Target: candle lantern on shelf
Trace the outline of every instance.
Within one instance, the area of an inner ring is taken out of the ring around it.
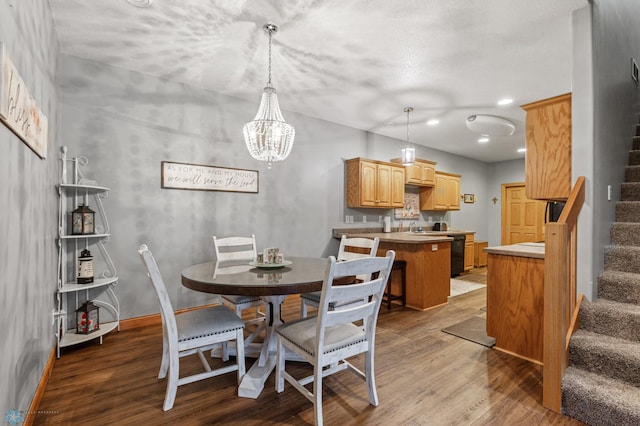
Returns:
[[[87,301],[76,310],[76,334],[89,334],[99,330],[99,307],[95,305],[91,301]]]
[[[82,204],[78,207],[72,211],[72,234],[76,235],[95,234],[95,212],[85,205]]]
[[[77,283],[80,284],[94,283],[93,263],[93,257],[88,249],[83,249],[78,258],[78,262]]]

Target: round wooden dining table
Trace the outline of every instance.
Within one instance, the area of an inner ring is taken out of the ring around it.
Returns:
[[[277,337],[274,329],[281,324],[281,306],[287,295],[317,291],[321,290],[330,259],[325,258],[291,257],[286,259],[290,263],[285,266],[272,268],[259,268],[249,265],[247,261],[240,262],[236,261],[220,262],[211,261],[189,266],[182,271],[182,285],[190,289],[207,293],[233,295],[260,296],[265,302],[266,307],[265,318],[265,336],[258,348],[258,359],[246,373],[239,386],[238,395],[242,397],[257,398],[263,389],[265,382],[276,366]],[[252,348],[245,348],[246,355],[251,356]]]

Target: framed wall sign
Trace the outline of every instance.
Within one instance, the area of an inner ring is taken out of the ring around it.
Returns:
[[[174,162],[161,161],[161,188],[176,189],[199,190],[256,193],[258,193],[258,187],[259,179],[257,170],[250,170]]]
[[[40,110],[35,100],[30,94],[24,82],[10,58],[4,44],[0,42],[0,120],[31,148],[42,159],[46,159],[48,142],[48,119]]]

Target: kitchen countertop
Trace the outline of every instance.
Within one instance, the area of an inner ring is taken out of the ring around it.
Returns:
[[[378,237],[380,241],[387,242],[417,244],[431,243],[452,241],[453,238],[449,237],[447,232],[433,232],[419,233],[399,232],[392,232],[388,233],[380,232],[369,232],[353,229],[355,230],[334,230],[333,235],[336,238],[340,238],[344,234],[350,237],[356,237],[373,238]]]
[[[484,251],[490,254],[505,255],[511,256],[535,258],[544,259],[545,249],[544,243],[520,243],[511,245],[490,247],[484,248]]]

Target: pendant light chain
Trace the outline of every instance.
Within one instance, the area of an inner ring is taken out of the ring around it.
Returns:
[[[271,77],[272,65],[272,37],[273,29],[269,27],[268,31],[269,35],[269,39],[268,60],[268,81],[267,85],[268,87],[272,87]]]
[[[410,135],[409,130],[410,126],[409,125],[409,115],[412,109],[413,108],[408,108],[406,109],[407,117],[407,143],[409,143],[410,139]]]

